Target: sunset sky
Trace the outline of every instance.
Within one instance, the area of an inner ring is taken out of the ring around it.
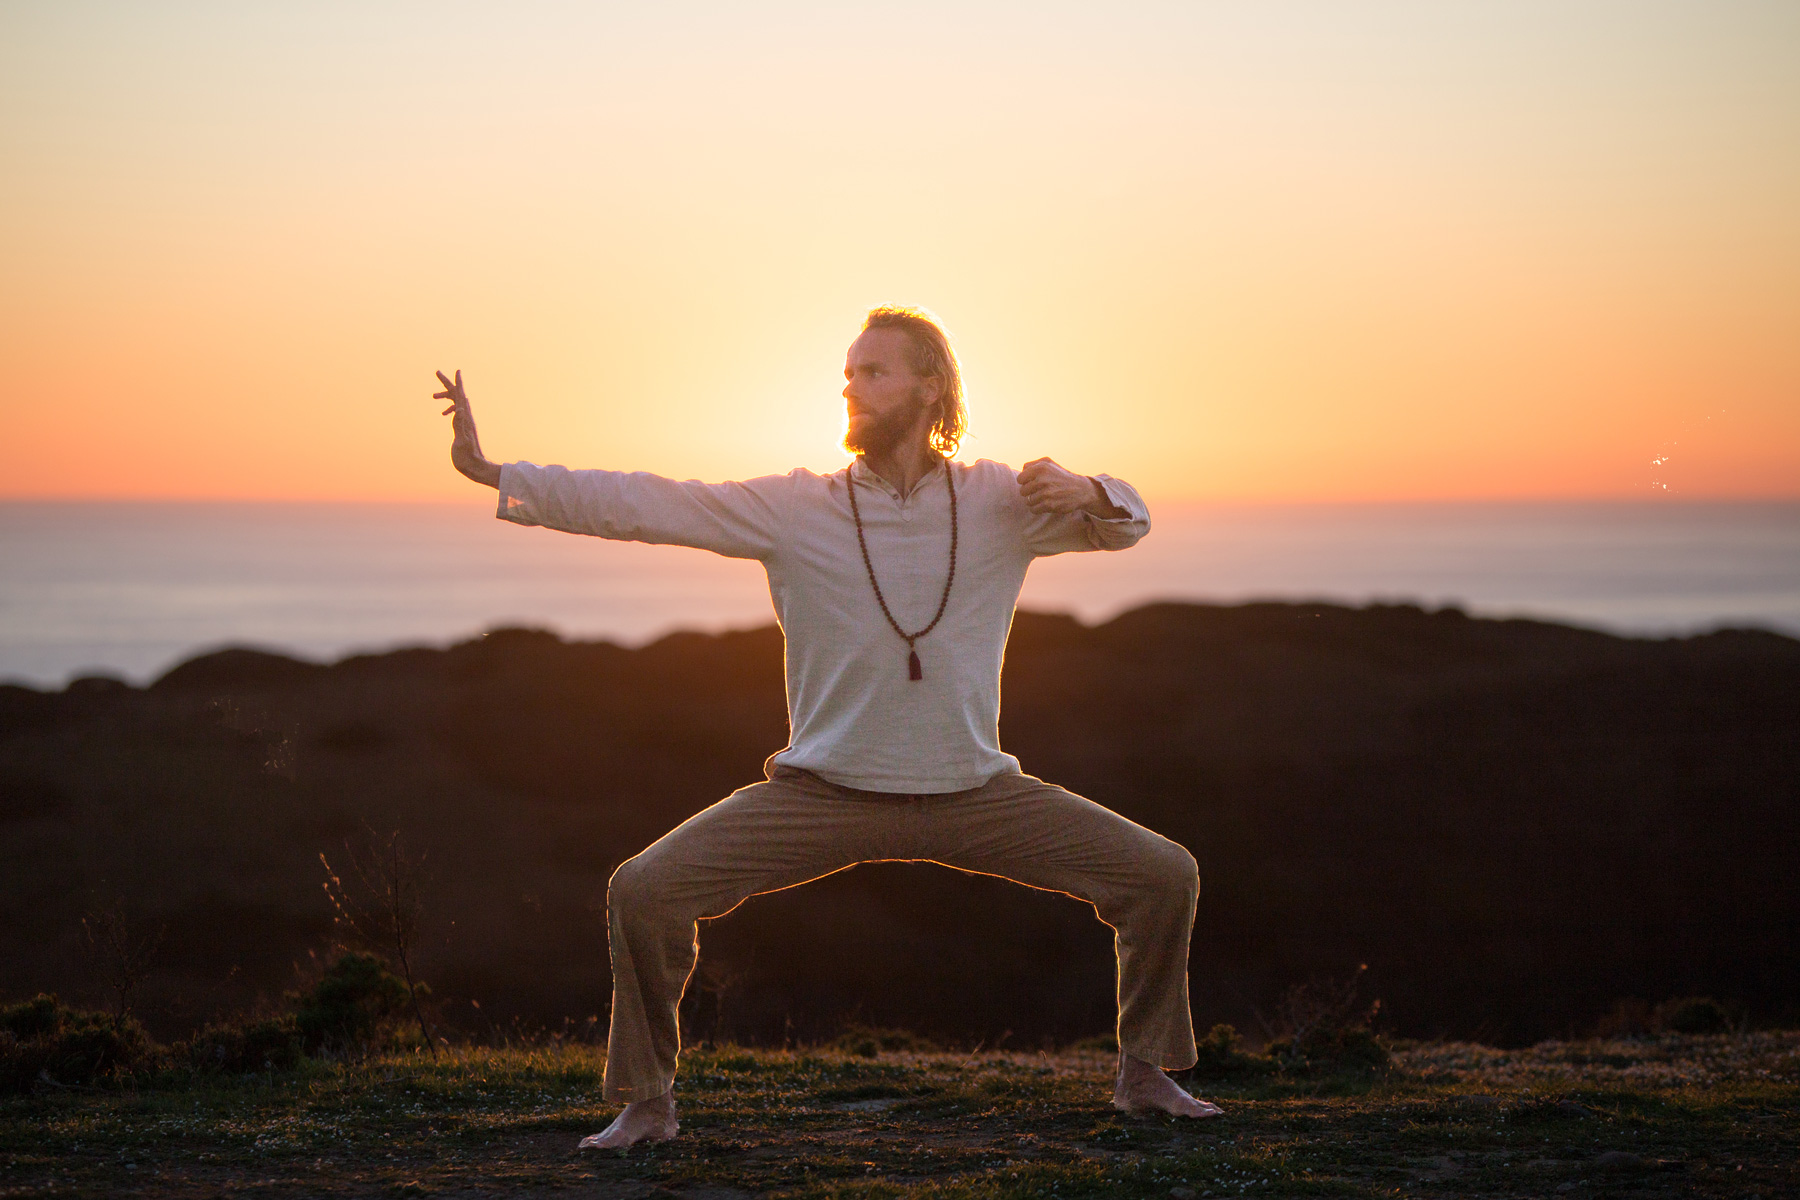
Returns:
[[[943,318],[965,363],[973,426],[962,455],[1020,463],[1037,455],[1134,480],[1152,499],[1341,500],[1463,498],[1800,496],[1800,5],[1788,0],[1079,4],[119,3],[0,2],[0,418],[9,458],[0,496],[442,500],[471,494],[449,467],[432,370],[463,368],[489,456],[719,478],[842,465],[841,358],[864,309],[884,301],[925,305]]]

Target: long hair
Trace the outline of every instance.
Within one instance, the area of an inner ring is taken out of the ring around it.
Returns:
[[[958,363],[947,336],[935,319],[922,309],[898,306],[882,306],[871,310],[866,317],[863,329],[897,329],[906,334],[911,347],[910,364],[916,375],[937,381],[939,411],[928,435],[931,448],[947,456],[954,455],[967,428],[967,415]]]

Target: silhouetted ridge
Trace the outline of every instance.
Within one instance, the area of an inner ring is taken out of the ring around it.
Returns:
[[[249,648],[231,647],[207,653],[177,665],[151,684],[151,690],[213,690],[239,688],[259,689],[299,684],[326,669],[318,664],[306,662],[276,653]]]
[[[1583,1027],[1627,996],[1713,995],[1756,1018],[1800,1018],[1800,872],[1800,641],[1754,630],[1655,640],[1410,606],[1151,604],[1090,628],[1064,615],[1017,613],[1003,677],[1002,742],[1034,774],[1066,785],[1185,844],[1199,859],[1203,888],[1192,969],[1196,1018],[1252,1028],[1289,984],[1369,963],[1369,990],[1397,1031],[1520,1041]],[[603,1011],[608,986],[602,913],[610,870],[673,825],[751,781],[787,738],[780,631],[772,627],[717,635],[675,634],[638,649],[508,628],[451,647],[355,656],[328,667],[240,648],[194,658],[146,689],[88,685],[53,694],[0,686],[0,944],[15,990],[83,994],[78,919],[103,886],[173,931],[144,1009],[170,1028],[287,988],[326,928],[318,859],[367,825],[405,830],[432,870],[424,972],[450,1012],[555,1020]],[[708,926],[687,1018],[697,1034],[753,1039],[832,1034],[846,1018],[970,1042],[1010,1031],[1014,1045],[1105,1030],[1112,1017],[1110,934],[1076,901],[928,866],[886,863],[757,899]]]

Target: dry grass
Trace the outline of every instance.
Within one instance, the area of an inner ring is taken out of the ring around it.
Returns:
[[[679,1088],[684,1137],[623,1155],[579,1155],[576,1140],[602,1126],[612,1110],[597,1098],[603,1053],[578,1045],[530,1050],[456,1049],[438,1061],[396,1056],[353,1065],[310,1063],[294,1074],[190,1080],[139,1092],[46,1090],[0,1104],[0,1194],[341,1196],[470,1195],[899,1197],[1442,1196],[1784,1196],[1800,1189],[1800,1033],[1764,1033],[1632,1042],[1551,1043],[1518,1052],[1455,1043],[1398,1047],[1393,1071],[1191,1086],[1225,1104],[1226,1117],[1201,1123],[1122,1116],[1106,1105],[1111,1058],[1103,1054],[887,1054],[873,1059],[830,1052],[705,1049],[687,1055]]]

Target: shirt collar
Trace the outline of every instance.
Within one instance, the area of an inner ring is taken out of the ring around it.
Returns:
[[[849,479],[865,485],[878,488],[897,498],[899,494],[898,490],[893,484],[873,470],[866,462],[863,456],[859,454],[852,462],[847,470]],[[945,458],[933,466],[915,485],[912,494],[916,494],[935,478],[945,473],[949,459]]]

